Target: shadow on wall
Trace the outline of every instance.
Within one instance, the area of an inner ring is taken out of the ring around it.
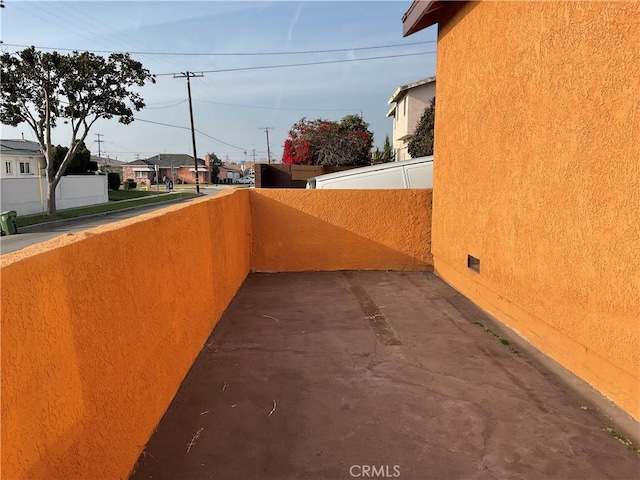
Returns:
[[[376,191],[350,190],[315,191],[311,190],[261,190],[251,192],[252,242],[251,270],[281,272],[298,271],[375,270],[425,270],[432,268],[431,243],[431,190],[380,190]]]
[[[60,247],[37,253],[7,265],[3,255],[2,282],[3,297],[2,308],[2,474],[7,478],[114,478],[126,476],[178,388],[204,342],[249,271],[250,228],[248,192],[237,192],[173,208],[72,236],[80,241],[65,236],[56,241]],[[226,218],[224,228],[219,228],[219,218]]]
[[[2,338],[1,416],[2,472],[5,478],[126,478],[209,334],[250,270],[301,271],[362,269],[367,270],[426,270],[431,264],[430,246],[431,192],[426,190],[350,191],[273,190],[259,192],[247,189],[236,190],[49,241],[2,257]]]

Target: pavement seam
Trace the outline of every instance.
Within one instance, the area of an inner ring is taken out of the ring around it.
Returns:
[[[397,333],[389,322],[386,316],[357,279],[355,272],[342,272],[348,286],[349,290],[358,302],[361,309],[373,330],[378,341],[386,346],[395,346],[404,345]]]

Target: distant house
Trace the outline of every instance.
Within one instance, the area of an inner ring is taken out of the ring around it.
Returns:
[[[255,165],[261,162],[241,162],[239,166],[240,166],[240,170],[244,176],[248,175],[252,175],[255,174]]]
[[[393,147],[396,161],[405,160],[411,158],[407,151],[409,141],[413,136],[417,124],[424,110],[430,103],[431,99],[435,97],[435,93],[436,77],[430,77],[398,87],[388,101],[391,106],[386,117],[393,117]]]
[[[2,169],[0,172],[0,178],[16,178],[33,176],[38,174],[38,164],[44,166],[44,157],[40,150],[38,142],[21,139],[9,139],[7,140],[1,140],[0,153],[2,160]]]
[[[159,154],[149,158],[137,160],[123,165],[123,180],[131,179],[140,185],[151,185],[156,183],[156,169],[157,167],[160,183],[165,179],[169,179],[176,183],[195,184],[195,167],[193,157],[186,154]],[[211,183],[211,171],[209,154],[203,159],[198,159],[198,174],[200,183]]]
[[[104,172],[105,170],[110,173],[119,173],[122,179],[123,175],[123,168],[126,164],[126,162],[121,161],[107,157],[102,157],[91,155],[91,161],[97,163],[99,172]]]
[[[233,183],[239,179],[242,175],[240,165],[227,163],[223,163],[223,165],[219,166],[219,170],[218,177],[219,183]]]
[[[402,19],[405,36],[438,23],[437,65],[438,97],[435,119],[435,152],[432,225],[432,249],[435,271],[450,284],[528,339],[531,343],[608,396],[635,418],[640,420],[640,274],[640,75],[640,4],[636,2],[578,2],[414,1]]]

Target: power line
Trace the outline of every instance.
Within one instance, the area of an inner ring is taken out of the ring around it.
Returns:
[[[103,28],[97,27],[111,37],[122,37],[124,40],[117,39],[119,43],[127,48],[127,44],[137,45],[140,48],[152,49],[149,45],[119,30],[117,30],[96,18],[71,6],[61,2],[56,4],[57,8],[63,7],[72,11],[73,12],[78,12],[77,18],[81,18],[79,15],[83,16],[89,19],[91,24],[98,24],[102,25],[111,31],[116,33],[111,33]],[[177,64],[174,62],[161,59],[159,61],[171,68],[175,68]],[[88,21],[84,19],[80,19],[85,23]],[[183,68],[177,67],[179,71]]]
[[[196,129],[195,131],[200,134],[206,137],[216,141],[227,146],[238,149],[239,150],[246,150],[242,147],[240,147],[223,141],[209,135],[203,132]]]
[[[386,59],[407,57],[432,54],[438,53],[435,51],[431,51],[402,54],[351,59],[347,59],[323,61],[272,65],[257,66],[210,70],[203,70],[199,73],[219,73],[243,71],[272,69],[293,67],[308,66],[335,64]],[[156,76],[172,76],[179,75],[181,72],[172,72],[170,73],[160,73],[154,75]],[[7,46],[18,46],[22,47],[24,45],[7,44],[3,44]],[[35,47],[38,48],[47,48],[45,47]],[[71,50],[69,49],[60,49],[63,50]],[[92,52],[100,52],[95,50]]]
[[[436,40],[430,41],[412,42],[408,43],[347,48],[317,50],[295,51],[269,52],[213,52],[209,53],[189,52],[158,52],[128,51],[128,52],[108,50],[87,50],[94,53],[125,53],[141,55],[187,56],[263,56],[286,55],[329,53],[369,50],[376,49],[391,48],[429,44],[436,44]],[[46,50],[75,51],[85,51],[80,49],[39,46],[35,46],[35,48]],[[8,46],[24,48],[30,47],[29,45],[13,44],[5,44]]]
[[[364,61],[385,59],[405,57],[430,54],[435,54],[437,51],[429,51],[425,52],[372,57],[353,59],[348,59],[325,61],[310,62],[302,63],[286,64],[259,66],[210,70],[204,70],[200,73],[218,73],[242,71],[270,69],[292,67],[307,66],[331,64],[346,63]],[[172,76],[176,73],[161,73],[159,74],[155,74],[155,76]]]
[[[191,128],[182,126],[147,120],[136,117],[134,117],[135,120],[141,122],[154,124],[168,127],[177,128],[187,130]],[[211,136],[195,128],[195,132],[200,134],[219,143],[235,148],[239,150],[246,150],[245,148],[235,145],[234,145]]]
[[[328,109],[306,108],[293,108],[277,107],[261,106],[253,105],[233,104],[229,103],[195,99],[194,102],[206,103],[219,105],[237,107],[247,108],[264,109],[272,110],[295,111],[308,111],[341,112],[351,112],[358,109]]]
[[[52,24],[58,26],[63,29],[68,29],[68,24],[66,25],[59,23],[52,18],[47,16],[43,16],[33,11],[26,9],[18,4],[22,3],[27,6],[30,2],[12,2],[11,7],[20,10],[24,12],[28,15],[38,18],[42,20],[48,24]],[[90,38],[85,36],[81,33],[77,32],[78,35],[87,40],[91,40]],[[13,46],[18,46],[22,48],[28,48],[28,45],[10,45]],[[6,46],[7,44],[2,43]]]
[[[349,112],[360,111],[356,108],[328,109],[309,107],[294,108],[276,107],[255,105],[237,104],[198,99],[193,99],[193,102],[235,107],[272,110],[291,111],[303,111],[326,112]],[[147,104],[144,110],[155,109],[172,108],[186,102],[188,100],[172,100],[168,101]],[[151,107],[148,105],[164,105],[166,104],[172,104],[165,106]]]
[[[149,110],[154,109],[159,109],[172,108],[187,102],[187,100],[179,100],[181,101],[176,101],[176,102],[170,105],[165,106],[153,107],[145,106],[145,109]]]
[[[12,2],[12,6],[14,6],[26,13],[41,19],[47,23],[51,23],[59,26],[63,29],[68,29],[70,25],[79,32],[86,30],[87,26],[87,21],[82,24],[75,22],[68,16],[61,17],[57,10],[62,4],[56,4],[56,12],[49,11],[45,12],[48,16],[44,17],[39,14],[16,5],[18,3],[28,4],[31,2]],[[130,39],[140,48],[152,48],[147,45],[113,29],[104,23],[99,21],[85,13],[77,11],[90,19],[89,23],[92,27],[96,27],[95,22],[99,23],[112,30],[117,33],[112,37],[121,36]],[[92,43],[97,41],[104,45],[108,44],[113,45],[113,39],[102,41],[99,36],[89,37],[77,32],[82,38]],[[162,58],[157,59],[165,66],[161,69],[170,68],[176,68],[180,70],[184,67],[178,67],[174,61],[168,61]],[[127,42],[116,38],[117,43],[125,47],[124,51],[128,51]],[[63,18],[64,24],[56,22],[53,17]],[[94,52],[112,52],[109,50],[88,50]],[[63,49],[67,51],[79,51],[79,49]],[[100,29],[105,33],[110,34],[104,29]],[[31,45],[22,45],[22,47],[28,47]],[[75,18],[80,18],[77,14]],[[45,47],[41,49],[49,49]],[[48,9],[51,6],[47,5]]]
[[[102,27],[103,23],[92,17],[85,15],[85,17],[80,16],[83,13],[72,7],[67,5],[63,2],[58,2],[55,5],[54,11],[62,13],[67,22],[71,22],[70,16],[76,19],[75,25],[81,28],[86,28],[87,25],[90,25],[92,30],[93,30],[97,33],[101,32],[109,37],[116,40],[122,46],[126,47],[126,42],[119,40],[113,33],[113,29],[110,31]],[[67,12],[61,12],[61,9],[65,9]]]
[[[39,2],[35,7],[35,3],[29,2],[12,2],[11,6],[19,9],[27,14],[38,18],[42,20],[47,24],[52,24],[58,26],[64,30],[71,28],[76,30],[76,35],[91,43],[98,42],[104,45],[109,45],[108,41],[103,42],[99,37],[86,35],[83,32],[88,28],[86,24],[79,24],[67,16],[61,15],[58,9],[53,7],[46,2]],[[29,9],[23,8],[28,5]],[[18,7],[18,3],[22,4]],[[63,22],[61,24],[59,20]]]
[[[134,120],[146,123],[156,124],[158,125],[176,128],[188,130],[191,130],[189,129],[191,128],[182,126],[163,123],[161,122],[152,121],[143,119],[134,116]]]

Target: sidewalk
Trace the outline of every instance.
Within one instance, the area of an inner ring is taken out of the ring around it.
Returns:
[[[480,310],[433,274],[392,272],[250,274],[202,350],[141,457],[132,479],[323,479],[380,478],[423,479],[606,479],[638,479],[640,458],[603,429],[619,420],[632,430],[638,424],[618,411],[618,420],[610,420],[598,408],[617,409],[568,373],[558,375],[544,357],[512,334],[506,333]]]
[[[63,234],[78,232],[86,229],[139,215],[163,208],[176,203],[186,202],[199,197],[195,196],[186,198],[170,198],[174,196],[167,195],[167,199],[161,202],[139,205],[121,209],[66,219],[45,222],[27,226],[18,226],[18,234],[0,237],[0,254],[5,254],[17,251],[28,246],[48,240]],[[206,193],[214,196],[218,191]]]

